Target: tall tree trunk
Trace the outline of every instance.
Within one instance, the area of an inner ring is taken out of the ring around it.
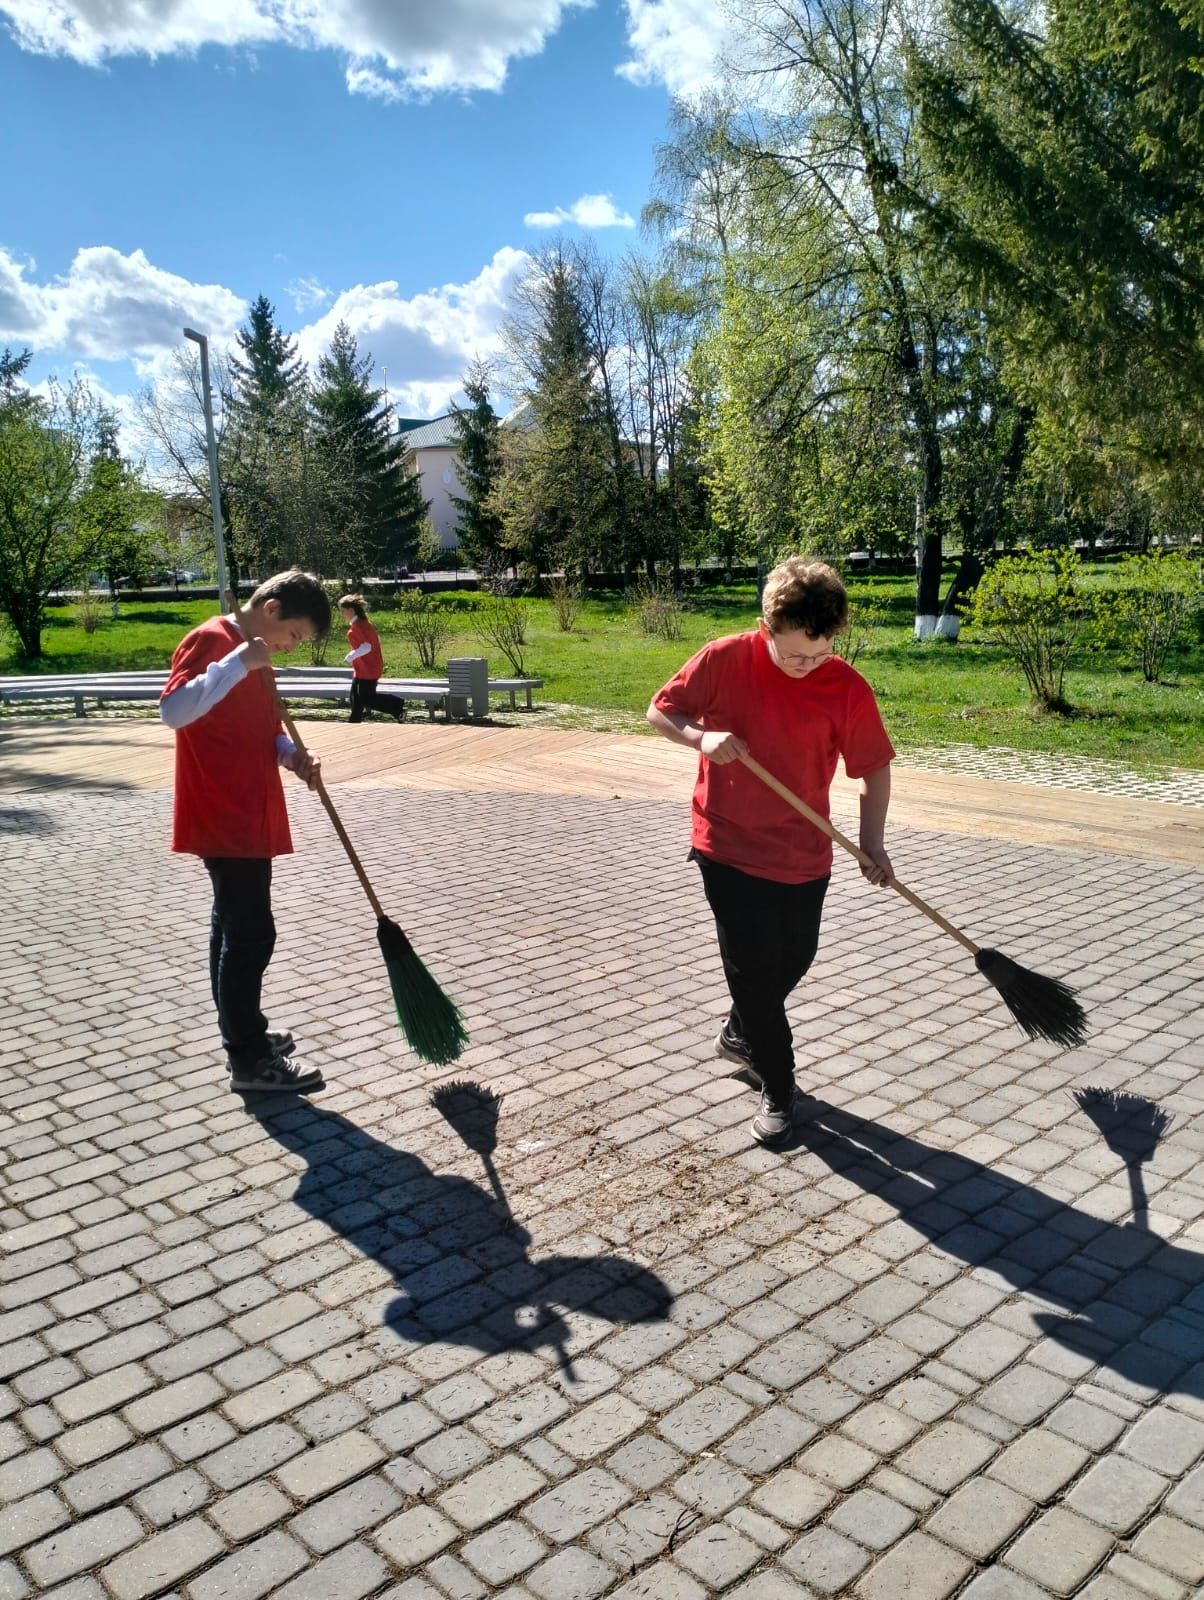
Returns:
[[[1021,405],[1017,409],[1008,446],[992,480],[983,509],[974,528],[967,533],[960,562],[945,598],[936,630],[941,636],[956,639],[960,630],[960,619],[957,608],[962,598],[976,587],[984,569],[984,555],[993,549],[997,539],[1007,493],[1016,480],[1022,467],[1034,414],[1030,407]]]
[[[8,608],[10,620],[17,634],[23,656],[31,661],[41,659],[43,655],[41,639],[42,611],[40,600],[28,594],[18,594]]]
[[[893,162],[887,153],[880,150],[859,107],[861,152],[867,181],[872,197],[884,256],[882,269],[897,326],[897,357],[909,414],[914,431],[917,468],[915,501],[916,595],[915,638],[928,638],[937,630],[943,550],[939,511],[943,488],[943,457],[928,375],[936,376],[936,334],[930,329],[925,354],[930,372],[924,372],[913,326],[912,308],[895,245],[895,210],[888,188]]]
[[[917,467],[915,510],[916,568],[917,572],[915,638],[928,639],[937,629],[943,554],[942,530],[939,516],[943,487],[943,456],[933,408],[911,328],[904,292],[899,284],[896,297],[897,314],[901,321],[900,359],[915,436]],[[935,352],[930,350],[930,359],[935,360]]]
[[[963,550],[956,572],[947,592],[938,621],[937,632],[942,637],[957,639],[960,629],[960,617],[957,609],[963,597],[973,591],[981,578],[984,568],[983,557],[972,548]]]

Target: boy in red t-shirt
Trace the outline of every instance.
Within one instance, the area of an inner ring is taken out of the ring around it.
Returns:
[[[254,592],[239,624],[232,616],[213,617],[189,633],[176,649],[160,704],[161,719],[176,733],[173,851],[199,855],[210,877],[214,895],[210,931],[210,983],[235,1091],[313,1092],[325,1086],[320,1072],[287,1061],[294,1047],[291,1034],[270,1033],[260,1005],[262,981],[276,941],[270,891],[273,858],[293,851],[278,767],[286,767],[313,788],[317,784],[318,759],[298,750],[281,729],[270,657],[329,631],[330,601],[317,577],[293,570],[269,579]]]
[[[347,594],[338,601],[339,615],[348,625],[347,639],[351,648],[343,660],[352,665],[353,671],[350,700],[351,712],[349,720],[353,723],[362,722],[365,712],[381,710],[399,722],[404,721],[406,716],[404,701],[396,696],[377,693],[377,686],[383,671],[383,656],[377,631],[368,619],[366,602],[361,595]]]
[[[750,1131],[761,1144],[778,1145],[790,1138],[795,1100],[794,1063],[785,1002],[814,959],[832,860],[832,843],[763,784],[738,758],[749,753],[823,816],[829,816],[829,789],[840,756],[850,777],[861,780],[860,844],[876,865],[861,872],[873,884],[890,885],[894,876],[883,841],[893,753],[868,682],[833,651],[832,639],[847,626],[848,598],[837,572],[825,564],[793,557],[775,568],[766,581],[761,619],[754,631],[713,641],[696,654],[653,698],[646,719],[659,733],[700,751],[699,773],[694,792],[691,859],[699,863],[733,1006],[716,1042],[716,1053],[751,1069],[763,1085],[760,1106]]]

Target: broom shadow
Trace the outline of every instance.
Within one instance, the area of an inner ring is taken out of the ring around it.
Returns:
[[[930,1147],[821,1101],[811,1100],[786,1152],[810,1152],[836,1173],[892,1205],[901,1219],[945,1253],[999,1277],[1043,1307],[1033,1315],[1044,1335],[1153,1395],[1172,1393],[1204,1398],[1204,1253],[1164,1242],[1144,1226],[1106,1222],[968,1157]]]
[[[1134,1226],[1148,1229],[1148,1204],[1141,1167],[1152,1158],[1158,1144],[1173,1120],[1169,1114],[1146,1097],[1090,1086],[1074,1093],[1073,1099],[1100,1131],[1109,1149],[1125,1163],[1132,1197]]]
[[[382,1306],[382,1322],[405,1340],[417,1343],[448,1342],[491,1354],[516,1347],[553,1349],[566,1382],[575,1378],[570,1347],[575,1332],[565,1316],[577,1312],[620,1325],[666,1320],[674,1295],[657,1275],[636,1262],[612,1255],[530,1257],[531,1236],[514,1217],[489,1160],[492,1192],[466,1178],[435,1172],[416,1155],[395,1149],[340,1115],[305,1101],[282,1108],[247,1106],[271,1137],[307,1162],[292,1201],[364,1255],[388,1268],[400,1293]]]

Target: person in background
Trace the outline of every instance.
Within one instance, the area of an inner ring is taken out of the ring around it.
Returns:
[[[350,723],[362,722],[366,712],[379,710],[400,722],[405,720],[404,701],[394,695],[378,693],[377,686],[383,671],[383,657],[377,631],[368,619],[366,602],[362,596],[349,594],[342,597],[338,603],[339,614],[348,625],[347,637],[351,648],[344,659],[353,669]]]

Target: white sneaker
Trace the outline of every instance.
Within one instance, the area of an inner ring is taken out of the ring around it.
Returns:
[[[752,1138],[763,1146],[777,1146],[787,1141],[793,1132],[793,1117],[797,1099],[797,1092],[792,1088],[785,1103],[776,1099],[763,1087],[759,1109],[751,1125]]]

